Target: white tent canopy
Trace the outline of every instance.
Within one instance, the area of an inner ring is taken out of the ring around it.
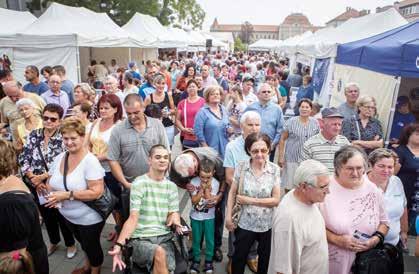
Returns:
[[[21,80],[26,65],[32,64],[40,67],[60,64],[66,67],[68,78],[75,82],[81,81],[82,75],[84,76],[90,59],[97,59],[109,61],[113,57],[121,64],[126,64],[133,56],[157,56],[157,49],[137,39],[114,23],[106,14],[96,13],[85,8],[71,7],[55,3],[52,3],[40,18],[23,30],[11,35],[0,35],[0,50],[10,52],[15,66],[15,76]]]
[[[295,47],[302,41],[313,35],[314,34],[310,31],[307,31],[303,33],[303,34],[291,37],[283,41],[282,42],[279,46],[278,49],[278,51],[283,52],[287,54],[291,54],[295,52]]]
[[[273,51],[277,49],[280,45],[282,41],[280,40],[265,39],[261,39],[250,45],[249,46],[249,50],[258,51]]]
[[[29,12],[23,12],[6,9],[0,8],[0,17],[2,22],[0,25],[0,33],[1,35],[8,34],[13,34],[17,32],[22,30],[37,20],[37,18]]]

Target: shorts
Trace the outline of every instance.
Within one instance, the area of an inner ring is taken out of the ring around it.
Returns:
[[[175,253],[175,247],[173,241],[173,233],[169,233],[164,235],[152,237],[143,238],[139,238],[133,239],[130,243],[133,247],[132,261],[140,268],[146,268],[151,273],[153,268],[154,256],[156,248],[160,246],[165,250],[166,254],[166,260],[169,272],[174,271],[176,266]]]
[[[116,210],[120,210],[122,206],[121,205],[121,199],[122,187],[118,180],[113,176],[112,172],[106,172],[105,174],[104,181],[106,185],[115,197],[118,198],[118,202],[115,205],[114,209]]]
[[[294,183],[293,185],[294,180],[294,176],[297,168],[298,168],[298,163],[292,162],[287,162],[286,161],[285,166],[282,170],[282,175],[281,177],[282,185],[285,189],[290,190],[294,188]]]

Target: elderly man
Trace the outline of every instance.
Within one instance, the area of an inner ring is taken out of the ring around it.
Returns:
[[[42,116],[42,111],[45,105],[44,100],[39,96],[34,93],[24,92],[20,83],[16,81],[8,81],[3,84],[3,88],[6,96],[0,100],[0,112],[1,122],[3,126],[8,124],[11,128],[10,129],[12,133],[14,122],[22,117],[16,105],[17,101],[23,98],[27,98],[34,102],[35,106],[35,114],[40,117]]]
[[[252,110],[257,112],[260,114],[262,122],[261,125],[261,132],[267,134],[270,138],[272,142],[271,148],[270,159],[272,162],[274,159],[275,149],[279,142],[285,121],[284,120],[282,111],[280,107],[272,102],[271,99],[274,93],[271,85],[264,83],[259,86],[258,94],[257,92],[258,101],[252,104],[245,109],[245,112]]]
[[[356,102],[360,95],[360,91],[359,87],[357,83],[347,83],[344,89],[345,96],[347,101],[343,103],[337,108],[339,112],[343,115],[344,119],[349,119],[357,116]]]
[[[66,71],[63,65],[57,65],[53,67],[53,74],[57,74],[61,79],[61,89],[68,94],[68,98],[69,98],[71,104],[75,103],[74,102],[74,86],[73,82],[67,79],[66,76]]]
[[[322,203],[329,192],[329,186],[330,178],[328,175],[328,168],[319,162],[314,160],[307,160],[302,162],[295,172],[294,181],[295,188],[286,194],[279,205],[274,212],[272,227],[272,241],[271,252],[268,271],[269,274],[292,274],[290,273],[303,274],[316,273],[323,274],[328,273],[328,247],[327,243],[325,223],[316,203]]]
[[[225,154],[224,163],[226,179],[226,182],[229,187],[232,183],[235,168],[238,166],[239,162],[248,160],[249,156],[245,150],[245,140],[247,136],[251,134],[260,132],[261,122],[261,117],[258,112],[252,111],[248,111],[243,114],[240,119],[240,127],[242,131],[242,135],[231,141],[227,144]],[[247,264],[253,272],[257,272],[257,244],[252,246],[252,247],[248,257]],[[228,251],[227,256],[229,257],[229,261],[227,267],[227,272],[230,274],[231,272],[231,259],[233,255],[234,251],[234,246],[233,244],[235,239],[234,234],[230,231],[228,241]]]
[[[34,94],[40,95],[45,92],[49,89],[49,87],[46,83],[41,81],[39,75],[39,71],[37,67],[33,65],[30,65],[25,68],[25,74],[24,72],[25,79],[30,83],[28,83],[23,86],[23,90],[29,92],[36,93]]]
[[[123,103],[125,98],[125,94],[118,88],[118,81],[114,76],[110,75],[107,75],[105,79],[104,86],[105,92],[109,94],[115,94],[120,99],[121,103]]]
[[[207,65],[203,65],[201,68],[201,74],[203,79],[202,86],[204,89],[209,86],[214,85],[218,85],[217,79],[216,81],[211,75],[210,77],[210,67]]]
[[[322,114],[322,118],[320,121],[321,130],[319,134],[313,136],[304,143],[302,153],[302,160],[314,159],[324,164],[329,170],[330,174],[333,174],[334,170],[334,166],[333,164],[335,152],[339,150],[342,146],[350,145],[350,143],[345,136],[340,135],[343,120],[343,116],[336,108],[332,107],[323,109]]]
[[[220,183],[219,192],[212,199],[217,206],[215,224],[215,233],[214,242],[215,246],[214,257],[215,261],[221,262],[223,257],[221,249],[224,224],[224,212],[225,204],[224,193],[226,188],[225,181],[225,172],[223,166],[223,162],[221,158],[215,150],[209,147],[199,147],[197,148],[193,148],[186,150],[173,161],[169,176],[171,180],[181,187],[186,187],[189,192],[193,192],[195,190],[192,184],[190,184],[190,180],[194,177],[198,176],[200,168],[200,162],[205,159],[212,161],[215,165],[215,172],[214,176]]]
[[[62,82],[60,77],[56,74],[50,76],[48,84],[49,84],[50,89],[42,94],[41,96],[47,104],[52,103],[54,103],[59,105],[63,108],[64,112],[64,118],[67,112],[67,111],[70,107],[71,106],[69,98],[67,93],[61,89],[61,86]]]

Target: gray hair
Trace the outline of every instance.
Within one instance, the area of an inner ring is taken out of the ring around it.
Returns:
[[[174,162],[174,166],[173,166],[176,172],[182,177],[189,177],[189,168],[193,166],[194,165],[193,156],[187,153],[183,153],[176,157],[175,161]]]
[[[84,95],[85,94],[89,99],[94,99],[94,98],[96,95],[96,91],[87,83],[78,83],[74,88],[74,90],[78,88],[80,88],[80,89]]]
[[[19,99],[16,103],[16,107],[19,108],[22,106],[27,105],[32,106],[30,107],[35,107],[35,105],[33,101],[27,98],[21,98],[23,99]]]
[[[312,186],[317,187],[317,177],[325,175],[326,176],[330,175],[328,168],[325,165],[318,161],[310,159],[311,160],[306,160],[302,162],[301,162],[294,175],[294,183],[293,181],[294,186],[298,187],[300,184],[305,183]]]
[[[117,78],[112,75],[108,75],[107,77],[106,75],[105,81],[112,81],[114,83],[118,83],[118,82]]]
[[[353,82],[350,82],[346,84],[344,88],[344,90],[345,92],[351,88],[349,87],[355,87],[358,91],[359,92],[360,90],[359,85],[357,83]]]
[[[265,86],[270,87],[268,88],[272,91],[274,91],[272,87],[272,86],[267,83],[263,83],[261,84],[260,84],[257,90],[257,93],[260,93],[261,89],[263,89],[263,87],[267,87]]]
[[[249,119],[255,119],[259,120],[260,123],[261,121],[261,117],[259,113],[255,111],[248,111],[241,115],[240,120],[240,125],[242,125]]]
[[[357,147],[353,146],[347,145],[336,151],[334,156],[334,160],[335,176],[340,176],[338,172],[342,167],[344,165],[348,162],[348,160],[357,155],[358,155],[362,156],[364,168],[366,171],[368,162],[366,153],[361,149]]]

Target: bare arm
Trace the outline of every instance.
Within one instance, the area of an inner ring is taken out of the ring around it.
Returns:
[[[203,196],[203,188],[201,187],[198,192],[194,195],[191,195],[191,201],[193,205],[194,205],[198,204],[201,199]]]
[[[125,244],[127,239],[129,239],[136,228],[138,223],[139,216],[139,212],[137,211],[131,211],[129,216],[128,218],[123,225],[123,226],[117,241],[118,243]],[[117,246],[114,246],[114,250],[115,248]]]
[[[285,161],[284,157],[285,151],[285,143],[289,136],[289,135],[288,131],[283,131],[281,137],[281,138],[279,142],[279,158],[278,156],[279,165],[282,167]]]
[[[225,213],[225,217],[226,225],[225,223],[226,228],[230,231],[232,231],[234,230],[234,226],[232,222],[232,212],[233,206],[235,202],[237,189],[238,189],[238,185],[236,183],[232,183],[230,187],[230,190],[228,194],[227,204]]]
[[[228,167],[226,167],[225,170],[226,184],[231,187],[233,180],[234,174],[234,170],[235,172],[234,168]]]
[[[113,176],[127,189],[129,189],[131,186],[132,185],[128,182],[123,174],[122,169],[118,161],[109,161],[109,163]]]

